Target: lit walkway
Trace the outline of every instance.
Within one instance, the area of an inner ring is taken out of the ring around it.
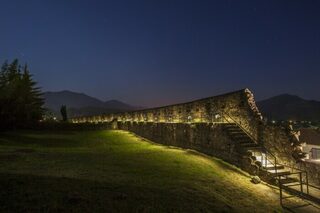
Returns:
[[[311,186],[309,184],[309,194],[307,194],[307,188],[306,184],[303,184],[303,196],[309,197],[309,198],[315,202],[319,203],[320,205],[320,188]],[[301,189],[300,190],[300,186],[297,185],[293,186],[288,185],[287,187],[294,190],[298,193],[300,193]]]
[[[319,213],[320,211],[320,207],[310,203],[305,202],[300,205],[296,206],[284,206],[284,208],[291,212],[300,213]]]

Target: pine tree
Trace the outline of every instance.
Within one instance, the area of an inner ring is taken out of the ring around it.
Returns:
[[[0,92],[2,92],[2,90],[1,89],[6,85],[7,81],[7,77],[8,63],[9,62],[5,61],[2,66],[0,72]]]
[[[19,78],[18,67],[18,62],[19,61],[15,60],[10,64],[4,63],[2,67],[1,74],[1,85],[2,83],[1,92],[1,120],[5,126],[11,126],[15,121],[16,116],[12,116],[15,112],[15,106],[14,102],[15,98],[16,88]]]
[[[1,125],[4,123],[5,111],[5,104],[6,90],[6,86],[8,82],[8,78],[7,80],[8,75],[7,70],[8,72],[8,63],[9,62],[5,61],[2,66],[0,72],[0,127],[1,129]]]
[[[41,91],[39,87],[36,87],[36,82],[32,80],[32,76],[30,73],[26,64],[23,69],[23,72],[21,80],[22,86],[21,94],[23,94],[23,98],[24,108],[23,112],[25,113],[24,115],[24,119],[31,122],[35,122],[40,120],[41,119],[44,112],[43,106],[44,102]]]
[[[2,65],[0,73],[0,128],[25,127],[34,124],[40,120],[44,111],[42,107],[44,103],[40,89],[41,88],[36,87],[36,82],[32,78],[32,76],[29,71],[26,64],[23,68],[23,72],[21,71],[21,67],[17,59],[10,64],[6,62]]]

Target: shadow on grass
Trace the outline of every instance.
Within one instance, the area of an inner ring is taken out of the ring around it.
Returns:
[[[304,204],[297,205],[291,206],[293,205],[283,205],[282,207],[287,210],[287,211],[296,213],[303,212],[320,212],[320,208],[310,203],[306,202],[302,203]]]
[[[8,132],[1,135],[0,141],[0,145],[11,146],[16,146],[21,145],[26,146],[30,145],[40,147],[59,147],[57,148],[66,147],[80,146],[79,140],[75,140],[75,139],[71,137],[77,134],[73,132],[61,132],[56,133],[44,132],[39,132],[35,131],[29,132],[20,131],[18,132]]]
[[[116,185],[105,182],[101,182],[60,177],[39,176],[23,174],[6,174],[0,173],[0,211],[3,212],[100,212],[149,212],[153,211],[162,212],[191,212],[226,211],[230,212],[231,207],[218,200],[212,200],[209,204],[205,202],[197,202],[195,197],[191,195],[189,197],[174,190],[173,191],[160,187],[151,188],[147,187],[135,186],[131,184],[125,185]]]
[[[198,156],[206,158],[219,167],[224,169],[228,169],[228,170],[245,176],[249,178],[251,177],[248,173],[242,170],[238,167],[227,162],[219,158],[217,158],[211,155],[203,153],[200,152],[192,149],[186,149],[186,153],[190,155]]]

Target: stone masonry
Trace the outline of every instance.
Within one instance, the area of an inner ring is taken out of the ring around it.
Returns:
[[[227,134],[224,127],[225,123],[235,123],[258,144],[260,144],[276,156],[279,163],[297,167],[307,170],[311,175],[309,177],[313,183],[320,184],[320,169],[316,166],[307,164],[296,157],[295,153],[299,148],[300,143],[292,130],[288,128],[272,126],[264,122],[260,113],[255,103],[253,95],[248,88],[238,91],[185,103],[149,109],[127,112],[85,117],[74,118],[70,121],[74,123],[110,123],[113,129],[118,129],[127,130],[158,143],[196,150],[225,160],[238,166],[243,167],[241,161],[242,157],[236,150],[236,144]]]

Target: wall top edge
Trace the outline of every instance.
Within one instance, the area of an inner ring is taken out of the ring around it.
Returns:
[[[114,115],[126,113],[136,113],[154,110],[158,110],[163,109],[169,107],[173,107],[186,105],[191,104],[202,101],[219,98],[225,97],[236,94],[251,94],[247,98],[251,97],[251,98],[253,97],[253,93],[247,88],[243,88],[245,89],[242,89],[214,96],[206,97],[207,98],[196,99],[188,102],[184,102],[175,104],[162,106],[158,107],[150,108],[139,109],[139,110],[126,111],[111,113],[106,113],[102,115]],[[86,116],[74,117],[71,119],[75,119],[83,117],[92,117],[97,116],[99,115],[94,115],[92,116]],[[254,103],[251,107],[255,109],[254,111],[258,111]]]

